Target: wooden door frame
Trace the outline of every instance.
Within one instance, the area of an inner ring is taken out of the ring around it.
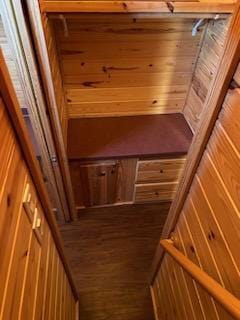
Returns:
[[[184,171],[175,197],[173,201],[162,232],[161,239],[166,239],[171,237],[171,234],[174,230],[188,194],[193,180],[205,149],[210,137],[216,121],[235,72],[240,61],[240,0],[236,5],[228,32],[226,38],[222,56],[214,79],[205,101],[202,114],[189,151]],[[164,252],[159,242],[151,268],[150,279],[150,285],[153,283],[163,257]]]
[[[56,206],[57,212],[58,222],[63,223],[70,220],[69,210],[59,166],[53,164],[51,160],[56,153],[51,131],[49,126],[49,122],[46,113],[46,106],[37,69],[33,50],[24,19],[24,14],[22,10],[20,2],[15,0],[2,0],[0,7],[5,32],[9,41],[9,45],[12,49],[19,75],[19,80],[22,84],[27,107],[35,138],[40,151],[43,173],[52,189],[48,191],[54,200],[53,207]]]
[[[51,64],[49,60],[47,47],[45,39],[40,10],[38,0],[25,0],[26,8],[31,28],[31,31],[35,48],[41,76],[42,80],[43,88],[45,94],[46,100],[46,104],[50,120],[51,127],[56,148],[56,157],[55,161],[59,163],[60,168],[67,198],[70,211],[70,215],[72,220],[76,220],[77,217],[72,185],[69,168],[68,160],[60,121],[58,111],[57,102],[54,90],[54,86],[52,78],[51,69]]]

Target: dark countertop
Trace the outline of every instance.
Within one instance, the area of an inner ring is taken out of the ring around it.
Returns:
[[[90,160],[137,157],[140,158],[146,158],[161,157],[165,155],[183,155],[187,153],[192,139],[192,133],[183,115],[179,113],[173,114],[148,115],[140,116],[106,117],[92,118],[70,119],[68,126],[68,159]]]

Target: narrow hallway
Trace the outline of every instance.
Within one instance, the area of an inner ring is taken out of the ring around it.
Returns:
[[[79,221],[63,226],[61,230],[66,248],[66,252],[75,277],[80,297],[80,314],[82,320],[154,320],[148,282],[149,271],[152,259],[170,204],[166,204],[125,206],[96,209],[90,209],[82,211]]]

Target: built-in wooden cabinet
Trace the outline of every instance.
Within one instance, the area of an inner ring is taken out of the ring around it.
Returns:
[[[85,206],[90,206],[105,205],[114,203],[116,199],[117,179],[117,161],[107,161],[103,162],[99,162],[90,164],[80,164],[78,169],[80,172],[80,176],[82,187],[83,195],[82,193],[83,202]]]
[[[168,158],[145,160],[140,160],[136,158],[113,160],[102,160],[89,162],[75,161],[70,161],[70,168],[73,186],[78,207],[87,207],[108,205],[130,203],[143,203],[157,201],[172,201],[182,172],[185,161],[185,157],[181,156]]]
[[[175,194],[179,181],[184,165],[185,161],[185,157],[173,157],[175,158],[170,158],[155,160],[139,161],[138,165],[136,181],[135,192],[135,202],[140,203],[156,201],[168,201],[172,200]]]
[[[134,159],[126,159],[121,160],[107,160],[95,161],[88,163],[84,163],[80,161],[70,161],[70,168],[77,206],[82,206],[87,207],[109,205],[121,202],[132,202],[134,189],[136,165],[137,161]]]

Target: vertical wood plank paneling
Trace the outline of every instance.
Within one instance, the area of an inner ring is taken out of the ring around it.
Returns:
[[[185,117],[193,131],[195,131],[203,109],[205,100],[218,66],[218,63],[222,54],[223,46],[225,38],[229,23],[229,19],[224,20],[220,20],[216,21],[212,20],[208,23],[203,42],[201,50],[197,61],[190,88],[183,111]]]
[[[235,261],[232,256],[231,250],[225,238],[223,231],[220,226],[216,217],[208,203],[206,196],[203,191],[199,179],[194,180],[194,186],[192,192],[192,201],[197,215],[201,223],[203,229],[206,236],[212,253],[225,286],[229,291],[233,292],[238,295],[237,293],[239,290],[238,280],[240,276],[239,270],[237,265]]]
[[[63,93],[62,79],[61,74],[57,53],[57,42],[56,44],[52,23],[46,15],[42,16],[43,22],[42,21],[45,34],[45,38],[48,51],[49,58],[51,63],[52,78],[54,86],[56,100],[56,104],[58,109],[59,117],[62,129],[63,136],[65,145],[66,146],[67,137],[67,133],[68,113],[67,109],[65,106],[65,101]]]
[[[39,276],[39,272],[41,253],[41,247],[37,238],[33,232],[32,234],[31,241],[28,250],[28,263],[25,276],[26,276],[23,296],[22,300],[21,311],[20,319],[24,319],[29,320],[33,319],[33,314],[34,316],[37,301],[36,300],[38,284]]]
[[[197,265],[201,267],[200,259],[199,258],[198,253],[196,250],[194,241],[190,232],[189,227],[185,218],[183,217],[184,218],[180,220],[178,225],[179,227],[179,231],[185,251],[185,255],[190,259]],[[211,319],[218,319],[218,315],[215,304],[214,303],[209,296],[200,286],[196,285],[197,289],[201,302],[204,311],[205,317],[206,315]]]
[[[39,278],[37,294],[37,301],[34,319],[37,320],[42,320],[43,316],[45,312],[46,300],[47,277],[49,262],[50,234],[47,229],[46,229],[45,233],[43,237],[42,248],[41,260],[40,265]]]
[[[21,215],[19,225],[17,232],[15,245],[13,249],[12,256],[12,260],[10,266],[8,270],[8,278],[7,286],[5,290],[5,296],[3,300],[3,307],[1,315],[1,319],[17,319],[20,315],[22,295],[23,295],[26,278],[26,269],[29,258],[29,247],[31,239],[31,226],[29,222],[28,218],[25,212],[22,210],[20,211]]]
[[[0,135],[0,158],[1,162],[0,175],[0,262],[0,320],[21,319],[27,320],[38,319],[54,319],[56,307],[56,300],[51,298],[57,296],[59,287],[51,280],[55,277],[55,283],[59,280],[56,264],[52,263],[52,258],[56,257],[60,261],[61,250],[57,247],[52,235],[56,231],[54,221],[51,215],[46,219],[47,214],[42,208],[44,200],[48,203],[47,208],[49,215],[51,207],[46,196],[37,163],[30,145],[16,98],[7,76],[6,66],[4,63],[2,54],[0,51],[0,76],[1,84],[0,89],[1,93],[0,100],[0,124],[1,128]],[[69,273],[67,277],[67,266],[63,255],[61,261],[65,263],[64,272],[69,290],[69,302],[71,306],[77,297],[74,293],[74,287]],[[67,320],[76,319],[72,312],[68,315]],[[38,183],[32,181],[33,176],[38,179]],[[52,224],[50,230],[48,221]],[[19,135],[16,137],[16,130]]]
[[[240,89],[236,88],[228,91],[220,113],[200,163],[174,232],[173,237],[175,246],[181,251],[192,261],[236,297],[240,299],[240,270],[239,266],[240,260],[239,246],[240,240],[240,210],[239,191],[240,187],[239,183],[240,179],[240,149],[239,145],[240,137],[239,115],[240,95]],[[190,300],[194,301],[194,291],[198,294],[201,307],[205,319],[233,319],[222,306],[215,301],[201,288],[194,283],[195,291],[188,281],[188,288],[192,295]],[[165,271],[165,277],[174,267],[168,266],[168,270],[162,263],[160,270]],[[180,276],[178,273],[178,280]]]

